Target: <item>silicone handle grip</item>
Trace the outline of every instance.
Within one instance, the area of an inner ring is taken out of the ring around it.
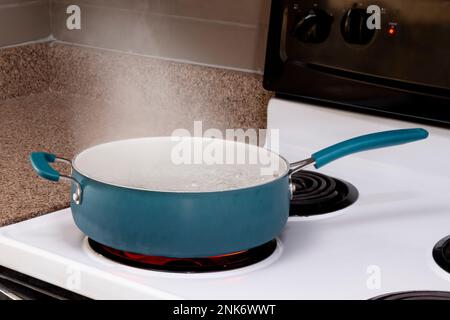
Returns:
[[[313,154],[312,157],[315,161],[315,167],[318,168],[325,166],[333,161],[351,154],[369,150],[399,145],[425,139],[429,136],[428,131],[418,128],[416,129],[406,129],[382,132],[378,133],[370,134],[354,138],[329,147]]]
[[[39,176],[48,180],[57,182],[60,178],[60,174],[48,164],[55,162],[56,156],[52,154],[41,152],[33,152],[30,157],[30,160],[33,168]]]

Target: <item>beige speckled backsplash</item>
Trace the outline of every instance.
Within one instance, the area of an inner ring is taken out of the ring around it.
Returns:
[[[203,120],[206,126],[222,129],[229,128],[265,128],[267,102],[271,94],[262,88],[260,75],[183,63],[173,62],[152,58],[78,46],[55,43],[29,45],[0,50],[0,100],[49,91],[80,95],[109,101],[128,114],[144,109],[153,111],[154,117],[168,116],[160,119],[158,125],[167,129],[170,124],[188,126],[195,120]]]
[[[231,128],[264,128],[266,121],[266,107],[270,94],[262,88],[260,75],[246,73],[167,61],[151,58],[93,49],[56,44],[49,49],[50,71],[50,90],[104,99],[117,107],[109,110],[115,118],[119,115],[125,118],[134,114],[141,119],[146,116],[148,123],[153,125],[156,134],[170,134],[173,129],[181,127],[191,127],[194,120],[202,120],[205,126],[222,129]]]
[[[50,81],[49,73],[48,48],[48,44],[35,44],[19,47],[0,49],[0,100],[10,98],[29,95],[29,94],[38,93],[48,90]]]

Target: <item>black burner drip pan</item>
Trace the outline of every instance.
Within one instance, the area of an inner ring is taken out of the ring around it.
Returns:
[[[411,292],[406,292],[394,293],[388,294],[371,299],[372,300],[450,300],[450,292],[434,291],[409,291]]]
[[[436,263],[444,270],[449,273],[450,273],[450,236],[448,236],[437,243],[433,250],[433,257]]]
[[[351,184],[345,181],[341,180],[315,172],[307,171],[301,171],[293,174],[292,181],[296,187],[290,208],[290,216],[308,216],[321,215],[337,211],[345,208],[357,201],[359,194],[357,189]]]

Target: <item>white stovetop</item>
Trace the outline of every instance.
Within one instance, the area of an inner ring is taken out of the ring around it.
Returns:
[[[450,234],[450,130],[430,127],[424,127],[431,132],[428,140],[395,148],[373,151],[349,157],[326,167],[321,172],[352,182],[359,189],[360,197],[357,203],[336,213],[316,218],[291,218],[279,239],[279,248],[270,258],[255,265],[238,270],[205,274],[177,274],[142,270],[116,264],[92,252],[86,244],[86,239],[72,221],[69,209],[0,229],[0,265],[10,268],[92,298],[105,299],[185,298],[192,299],[310,299],[321,298],[364,299],[392,292],[411,290],[437,290],[450,291],[450,275],[438,267],[432,259],[432,249],[436,242]],[[328,145],[354,136],[371,132],[419,126],[414,124],[273,99],[269,106],[269,128],[281,128],[281,154],[292,161],[308,157],[313,152]]]

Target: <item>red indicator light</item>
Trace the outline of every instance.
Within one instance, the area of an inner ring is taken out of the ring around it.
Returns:
[[[388,30],[388,34],[391,36],[395,36],[397,32],[396,28],[394,26],[390,26]]]

